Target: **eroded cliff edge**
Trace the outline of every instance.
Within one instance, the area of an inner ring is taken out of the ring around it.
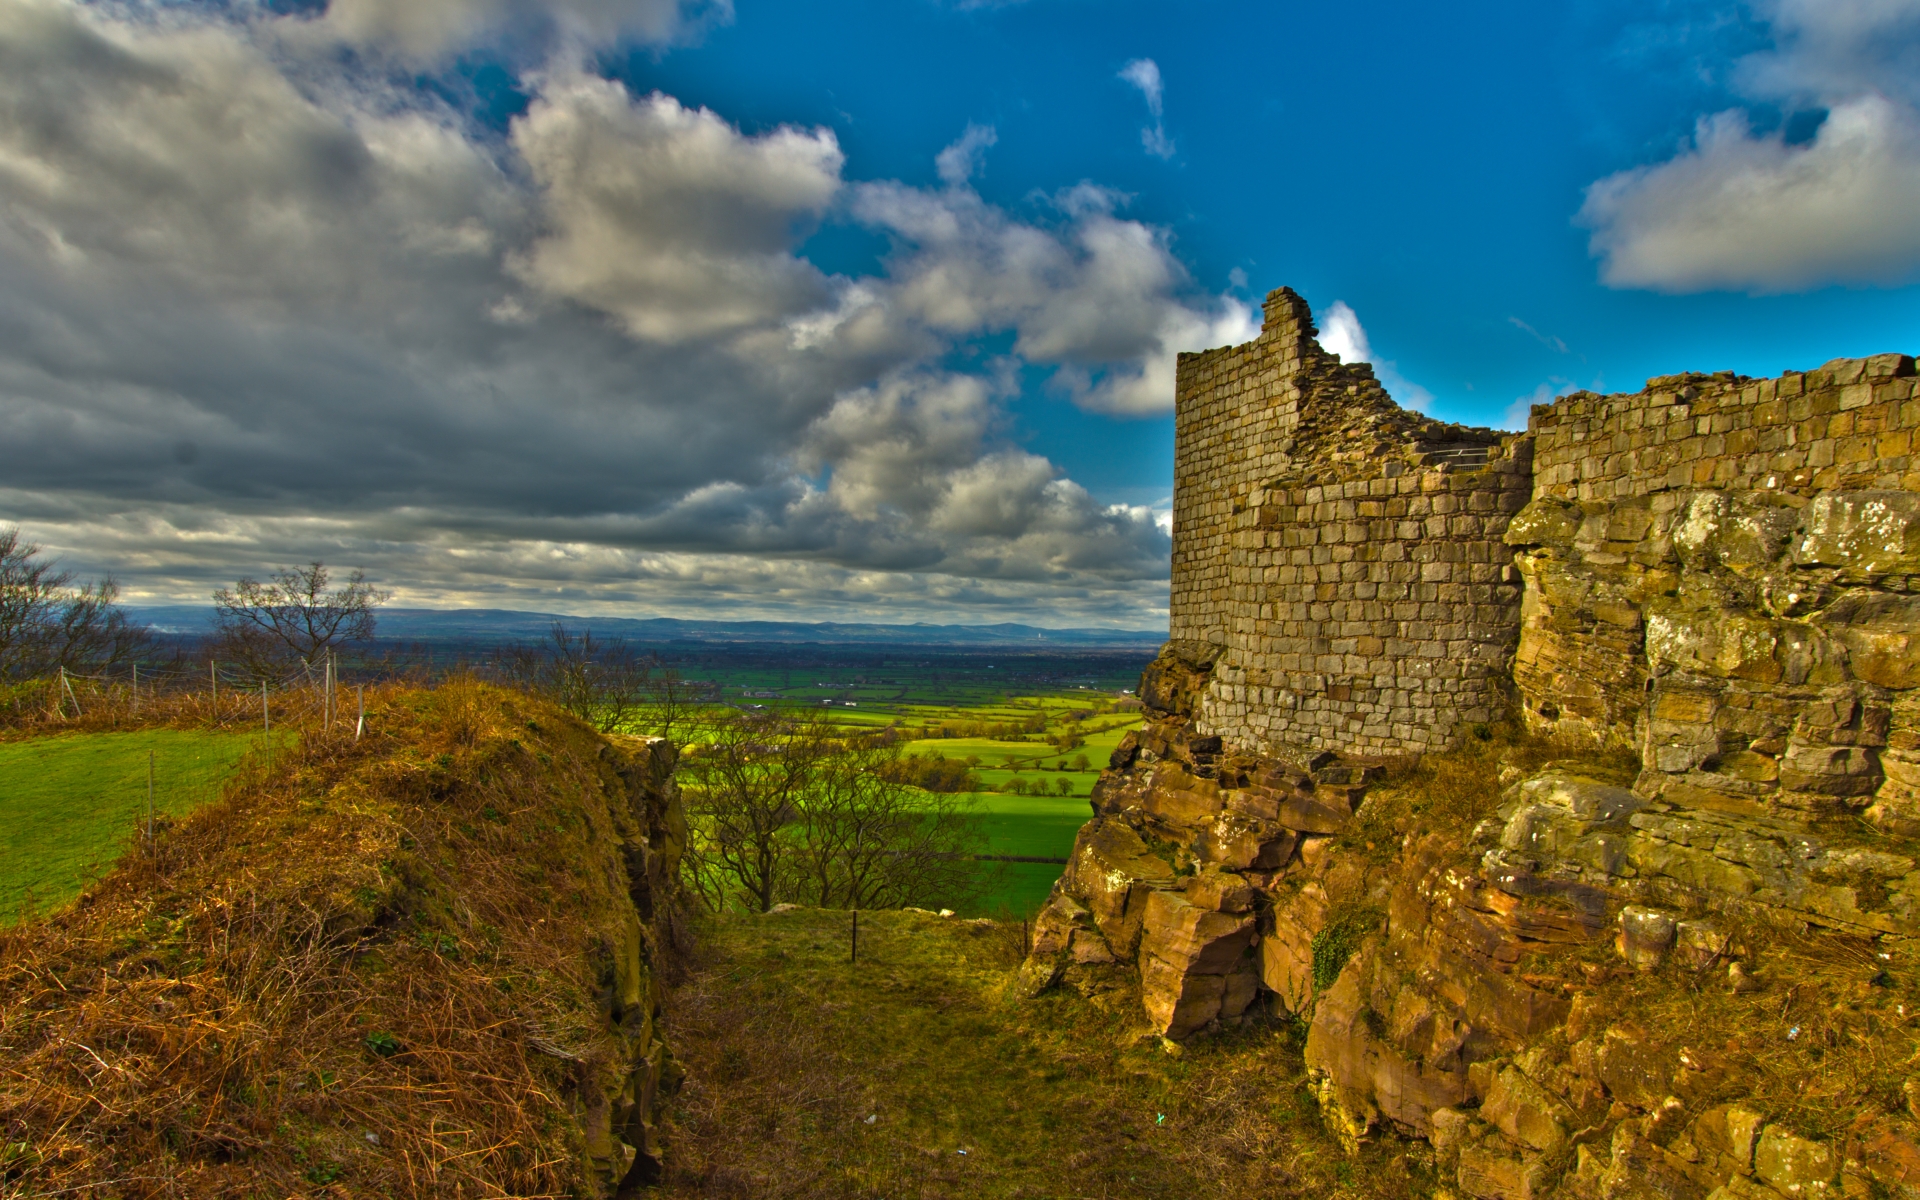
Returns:
[[[1892,354],[1759,381],[1725,375],[1660,378],[1633,396],[1574,395],[1536,410],[1524,436],[1445,427],[1393,408],[1369,375],[1320,352],[1304,305],[1286,291],[1271,297],[1261,342],[1182,359],[1173,640],[1141,681],[1148,725],[1117,750],[1022,970],[1028,989],[1137,975],[1148,1022],[1173,1040],[1258,1012],[1298,1019],[1323,1110],[1351,1138],[1398,1135],[1430,1143],[1448,1187],[1479,1197],[1920,1194],[1919,1078],[1910,1083],[1920,812],[1920,475],[1908,459],[1919,418],[1912,358]]]

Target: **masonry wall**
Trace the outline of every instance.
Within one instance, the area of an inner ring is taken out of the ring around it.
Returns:
[[[1509,517],[1529,499],[1530,444],[1526,438],[1435,422],[1394,405],[1365,364],[1345,366],[1318,346],[1309,310],[1302,298],[1284,288],[1268,297],[1262,337],[1247,345],[1181,356],[1178,373],[1172,637],[1222,647],[1195,720],[1197,727],[1249,752],[1289,757],[1324,748],[1365,757],[1440,749],[1497,712],[1519,622],[1520,583],[1502,539]]]
[[[1643,756],[1641,791],[1710,806],[1747,803],[1810,810],[1873,807],[1877,820],[1920,822],[1920,461],[1914,454],[1920,415],[1912,358],[1891,353],[1766,380],[1699,374],[1653,379],[1639,394],[1575,394],[1534,412],[1535,498],[1507,533],[1528,586],[1514,676],[1531,721],[1545,729],[1575,728],[1636,743]]]

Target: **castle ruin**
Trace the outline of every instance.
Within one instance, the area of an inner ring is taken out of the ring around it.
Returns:
[[[1658,377],[1632,395],[1576,393],[1534,408],[1524,434],[1443,424],[1394,405],[1366,364],[1345,365],[1319,347],[1306,302],[1285,288],[1270,294],[1258,339],[1178,359],[1171,640],[1141,679],[1146,725],[1121,742],[1090,798],[1093,814],[1035,927],[1023,988],[1137,986],[1150,1029],[1174,1041],[1268,1010],[1306,1025],[1305,1065],[1326,1116],[1350,1140],[1385,1131],[1429,1141],[1440,1175],[1479,1200],[1920,1195],[1920,1110],[1860,1109],[1842,1146],[1766,1089],[1744,1031],[1814,984],[1765,976],[1829,961],[1920,965],[1920,405],[1913,357],[1890,353],[1757,380],[1724,372]],[[1731,1000],[1714,1046],[1659,1026],[1647,997],[1669,996],[1691,1013],[1704,986]],[[1415,757],[1448,762],[1470,785],[1436,796]]]

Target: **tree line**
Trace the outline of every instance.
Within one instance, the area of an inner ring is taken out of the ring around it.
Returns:
[[[680,776],[690,821],[685,877],[689,892],[714,910],[738,906],[763,911],[785,901],[828,907],[960,906],[978,898],[990,881],[978,854],[985,842],[980,814],[966,794],[980,787],[967,763],[901,753],[893,731],[863,732],[834,725],[821,714],[745,711],[698,701],[673,668],[627,643],[555,622],[544,641],[499,647],[481,669],[503,683],[543,698],[605,733],[664,736],[682,747]],[[82,582],[14,529],[0,532],[0,682],[19,684],[65,674],[115,675],[155,654],[153,632],[122,609],[114,579]],[[373,643],[379,607],[391,597],[356,570],[342,581],[317,561],[215,589],[213,631],[202,652],[264,679],[313,668],[331,656],[366,652]]]

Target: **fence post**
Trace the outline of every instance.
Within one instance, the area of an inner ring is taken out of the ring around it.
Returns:
[[[131,667],[132,675],[132,703],[133,713],[138,714],[140,702],[138,679],[138,665],[136,661]]]
[[[147,785],[147,812],[146,833],[149,850],[157,856],[157,848],[154,844],[155,784],[155,752],[150,749]]]
[[[270,715],[268,696],[268,682],[263,678],[261,685],[263,720],[263,731],[266,743],[266,766],[270,774],[272,766],[272,749]]]
[[[858,931],[858,910],[854,909],[852,913],[852,919],[850,953],[850,963],[857,963]]]
[[[356,690],[358,702],[358,717],[356,725],[355,740],[359,741],[364,730],[365,719],[364,692],[364,685],[356,685]]]

